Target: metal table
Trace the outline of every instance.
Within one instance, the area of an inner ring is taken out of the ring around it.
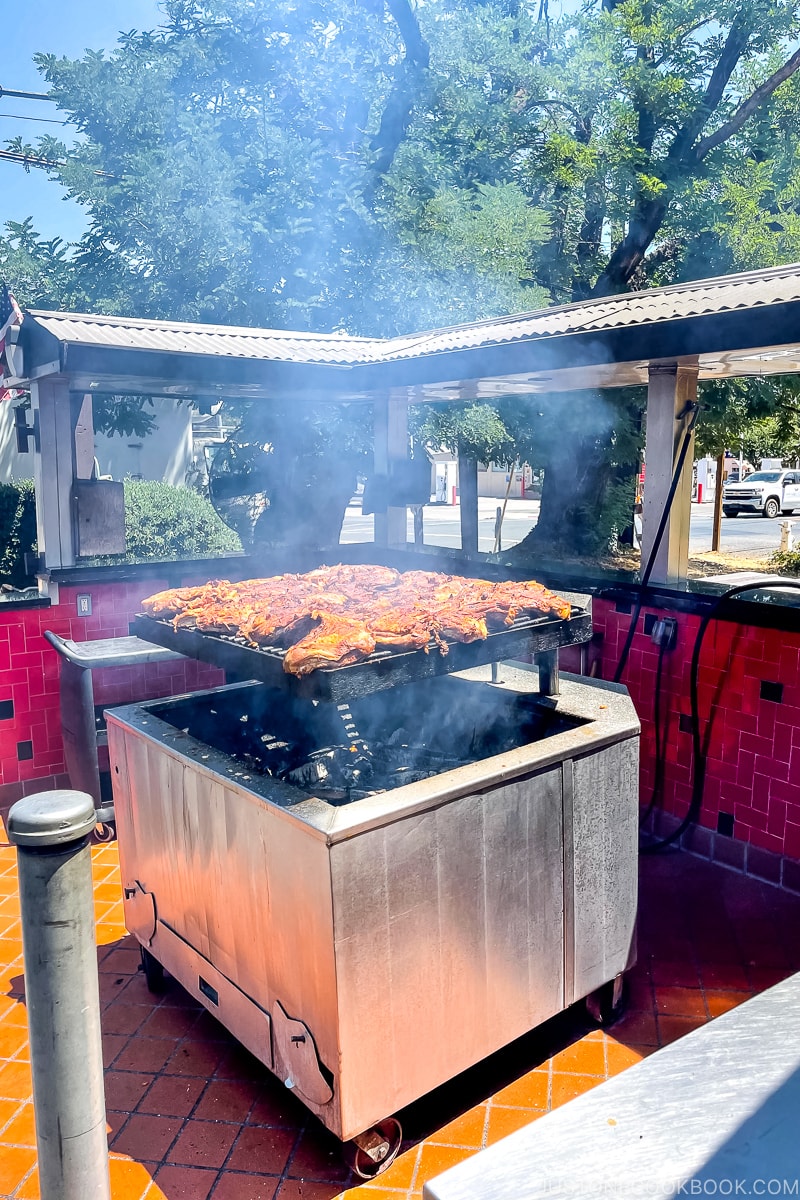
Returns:
[[[97,729],[92,679],[92,669],[131,666],[182,658],[178,652],[129,636],[80,642],[64,638],[46,629],[43,635],[61,656],[60,679],[60,710],[66,767],[72,788],[91,794],[98,809],[98,823],[113,822],[113,805],[102,806],[100,775],[97,754],[98,746],[107,744],[106,731]]]
[[[800,1125],[800,978],[797,974],[663,1049],[619,1075],[428,1182],[423,1193],[425,1200],[490,1200],[517,1196],[526,1200],[593,1200],[597,1197],[661,1197],[681,1195],[800,1195],[800,1158],[797,1142]]]

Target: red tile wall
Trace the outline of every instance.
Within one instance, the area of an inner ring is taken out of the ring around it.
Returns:
[[[45,629],[76,641],[129,635],[129,624],[144,597],[172,585],[165,579],[150,578],[137,583],[82,584],[79,588],[61,586],[57,605],[0,611],[0,702],[14,700],[13,718],[0,719],[0,787],[56,777],[65,773],[59,701],[59,656],[42,635]],[[215,686],[224,682],[223,673],[212,666],[186,659],[135,667],[109,668],[93,672],[94,703],[108,705],[121,704]],[[92,596],[92,616],[77,616],[77,592]],[[32,742],[33,758],[19,760],[18,743]],[[204,581],[187,578],[186,583]]]
[[[800,634],[713,621],[705,636],[700,664],[698,696],[703,737],[711,723],[701,825],[716,830],[720,812],[734,816],[733,837],[770,851],[800,860]],[[643,632],[644,616],[650,612],[678,619],[677,648],[664,656],[661,694],[662,721],[667,721],[663,805],[666,812],[683,817],[690,803],[692,786],[692,734],[679,729],[680,714],[690,714],[690,664],[700,616],[643,608],[622,682],[629,688],[641,721],[640,796],[642,804],[648,804],[653,790],[655,761],[654,701],[658,650]],[[593,600],[593,627],[602,634],[599,674],[612,679],[628,630],[631,614],[617,613],[613,602]],[[761,681],[783,684],[781,703],[760,698]]]

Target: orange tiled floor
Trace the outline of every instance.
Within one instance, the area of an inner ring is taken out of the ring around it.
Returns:
[[[681,854],[643,859],[639,962],[632,975],[629,1011],[609,1034],[590,1030],[580,1011],[567,1012],[400,1114],[406,1137],[403,1153],[381,1178],[359,1188],[342,1165],[337,1142],[209,1016],[173,984],[162,997],[151,996],[138,969],[138,949],[122,927],[116,847],[100,845],[93,850],[113,1193],[115,1200],[327,1200],[346,1192],[349,1200],[407,1200],[420,1195],[424,1180],[588,1089],[800,967],[800,899]],[[35,1200],[38,1193],[14,851],[0,847],[0,1198]]]

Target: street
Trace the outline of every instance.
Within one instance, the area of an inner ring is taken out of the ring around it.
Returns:
[[[781,521],[793,518],[779,517],[771,521],[759,515],[745,515],[735,518],[723,518],[721,547],[724,552],[751,555],[768,554],[780,548]],[[460,506],[426,505],[424,511],[424,539],[426,544],[453,547],[460,546]],[[539,501],[513,499],[508,501],[502,529],[502,548],[506,549],[522,540],[537,521],[539,510]],[[690,543],[690,552],[695,553],[711,550],[713,504],[692,504]],[[373,534],[373,516],[363,516],[359,504],[348,507],[340,541],[344,543],[371,541]],[[481,497],[479,501],[479,549],[484,553],[493,551],[496,512],[503,502],[493,498]],[[409,542],[413,541],[413,519],[409,510],[407,533]],[[800,543],[800,513],[795,519],[795,533]]]

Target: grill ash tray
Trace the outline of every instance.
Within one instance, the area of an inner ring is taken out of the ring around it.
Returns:
[[[340,705],[318,704],[251,682],[173,699],[148,702],[144,707],[157,718],[255,776],[269,777],[336,806],[448,772],[576,727],[582,722],[539,700],[538,695],[499,690],[484,682],[453,677],[426,681],[377,697]]]
[[[500,660],[517,658],[586,642],[592,635],[591,615],[583,609],[574,608],[568,621],[546,616],[517,619],[512,626],[490,634],[486,640],[468,643],[450,642],[446,656],[433,643],[428,652],[379,650],[361,662],[337,668],[320,668],[301,678],[283,671],[284,650],[272,647],[255,648],[238,638],[175,627],[169,622],[138,614],[131,626],[131,632],[140,638],[217,666],[244,679],[254,679],[299,697],[336,702],[424,679],[453,673]]]

